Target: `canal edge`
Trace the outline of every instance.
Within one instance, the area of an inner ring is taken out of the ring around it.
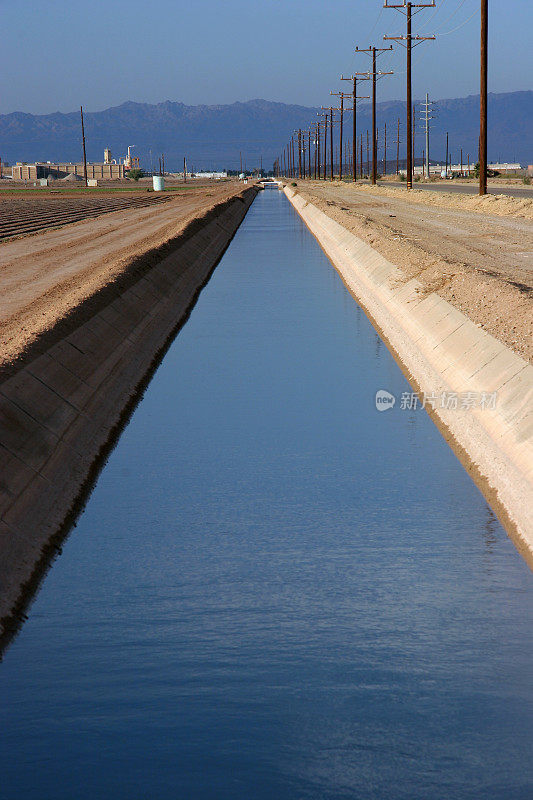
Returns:
[[[259,190],[250,186],[191,221],[186,230],[158,251],[150,251],[136,259],[124,276],[73,311],[71,324],[58,323],[57,334],[48,332],[0,381],[0,448],[5,455],[0,480],[0,651],[7,645],[19,627],[49,565],[70,530],[121,430],[125,426],[162,356],[184,322],[245,217]]]
[[[492,336],[476,326],[471,320],[434,292],[427,295],[416,279],[402,281],[403,272],[371,247],[286,185],[283,190],[290,203],[318,242],[349,290],[377,330],[416,392],[497,392],[499,404],[495,410],[451,410],[426,407],[433,421],[496,513],[521,555],[533,570],[533,444],[531,432],[531,402],[533,398],[533,367]]]

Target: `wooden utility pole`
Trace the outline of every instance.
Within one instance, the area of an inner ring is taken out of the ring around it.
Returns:
[[[406,36],[390,37],[392,36],[384,36],[384,40],[398,41],[405,44],[407,55],[406,84],[406,102],[407,118],[406,122],[407,140],[406,146],[407,164],[407,190],[412,189],[413,177],[413,152],[412,129],[412,52],[413,42],[416,42],[415,46],[423,41],[434,40],[435,36],[424,37],[412,35],[412,9],[435,8],[435,0],[433,2],[424,4],[417,4],[409,2],[404,2],[400,4],[390,4],[385,0],[384,8],[395,8],[406,14],[407,25],[406,28]]]
[[[80,105],[81,124],[82,136],[83,156],[84,170],[84,174],[85,186],[88,187],[87,167],[86,150],[86,146],[84,128],[83,108]]]
[[[318,122],[318,154],[317,158],[318,164],[318,179],[326,179],[326,156],[327,134],[327,113],[317,113],[317,116],[322,118]],[[321,130],[320,126],[324,123],[324,136],[322,152],[321,151]]]
[[[412,139],[413,155],[413,170],[416,166],[416,149],[415,144],[416,122],[416,111],[415,104],[413,104],[413,135]]]
[[[481,58],[480,81],[480,126],[479,149],[479,195],[487,195],[487,179],[488,159],[487,155],[488,135],[488,122],[487,118],[488,98],[488,0],[481,0]]]
[[[363,176],[363,134],[361,134],[360,141],[360,177],[362,180]]]
[[[377,72],[377,56],[384,52],[389,52],[393,49],[392,45],[387,48],[382,48],[370,47],[366,49],[360,49],[356,47],[355,52],[371,54],[372,60],[372,72],[369,74],[372,79],[372,171],[371,181],[374,186],[377,182],[377,127],[376,108],[377,86],[377,78],[393,74],[392,72]]]
[[[334,110],[338,110],[331,107],[321,107],[325,112],[330,111],[330,178],[332,182],[334,178],[333,169],[334,156],[333,141],[333,116]],[[326,153],[324,153],[324,179],[326,179]],[[328,142],[325,136],[325,144]],[[327,112],[326,114],[326,121],[327,119]]]
[[[386,123],[385,121],[384,128],[384,148],[383,169],[383,173],[384,177],[386,175],[387,167],[387,128]]]
[[[320,145],[321,127],[322,121],[320,118],[317,122],[317,179],[320,180],[321,178],[321,156]]]
[[[324,141],[323,164],[323,179],[326,180],[327,178],[327,135],[328,119],[328,115],[329,114],[325,113],[324,118]]]
[[[396,160],[396,174],[398,177],[399,173],[399,157],[400,135],[400,120],[398,117],[397,126],[397,138],[396,143],[397,147]]]
[[[367,167],[366,172],[368,178],[370,174],[370,166],[369,145],[369,132],[367,128],[367,160],[366,165]]]
[[[338,109],[340,112],[340,141],[339,152],[340,156],[339,161],[339,180],[342,180],[342,165],[343,167],[342,158],[343,137],[343,133],[344,101],[344,97],[349,95],[342,92],[335,93],[330,91],[330,95],[340,97],[340,108]]]
[[[302,177],[302,160],[301,156],[302,150],[301,133],[301,129],[298,129],[298,175],[300,180]]]
[[[316,123],[316,129],[314,135],[314,180],[317,181],[317,169],[319,161],[318,153],[319,135],[318,131],[319,129],[319,122]]]
[[[447,131],[446,136],[446,161],[445,176],[447,179],[448,175],[448,168],[449,148],[449,134]]]
[[[330,168],[331,166],[330,172],[331,180],[332,182],[334,178],[333,157],[333,107],[330,110],[330,147],[331,163]]]
[[[353,81],[352,97],[353,115],[352,138],[352,169],[353,181],[356,182],[357,178],[357,110],[356,105],[358,100],[371,98],[368,96],[357,96],[357,82],[363,80],[370,80],[370,73],[362,73],[355,73],[354,75],[347,77],[341,76],[341,80],[348,80]]]

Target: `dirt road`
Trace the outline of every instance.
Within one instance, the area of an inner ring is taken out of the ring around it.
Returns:
[[[96,218],[0,244],[0,289],[2,300],[0,311],[0,367],[12,361],[42,333],[50,328],[83,300],[114,279],[133,258],[163,245],[178,234],[194,219],[203,215],[216,204],[242,191],[242,186],[235,181],[207,187],[198,187],[155,206],[112,212]]]
[[[533,360],[533,223],[525,219],[492,215],[432,205],[429,198],[427,205],[418,197],[416,203],[403,196],[388,196],[393,190],[368,189],[358,190],[350,186],[298,181],[297,191],[334,219],[365,241],[404,271],[407,279],[418,278],[429,292],[436,292],[469,316],[473,321],[527,359]]]
[[[478,185],[474,182],[468,183],[462,183],[458,181],[441,182],[443,183],[432,183],[427,185],[422,182],[415,184],[417,190],[421,190],[472,195],[477,195],[479,191]],[[501,184],[495,184],[488,187],[488,192],[493,195],[506,195],[517,198],[528,198],[533,199],[533,187]],[[405,183],[386,180],[388,181],[378,181],[379,185],[397,187],[405,189]]]

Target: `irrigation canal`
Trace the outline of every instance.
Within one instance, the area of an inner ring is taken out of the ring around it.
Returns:
[[[87,505],[31,607],[29,617],[0,664],[1,705],[0,792],[1,800],[118,800],[346,798],[408,800],[525,800],[533,794],[533,584],[531,573],[472,482],[423,410],[375,410],[375,392],[382,388],[398,397],[411,390],[398,366],[284,196],[271,190],[260,193],[179,336],[170,348],[102,472]]]

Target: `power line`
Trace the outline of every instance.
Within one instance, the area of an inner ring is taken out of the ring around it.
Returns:
[[[439,36],[444,36],[452,34],[459,30],[469,23],[475,16],[477,16],[481,9],[476,9],[470,17],[458,26],[451,30],[446,32],[439,33]]]

